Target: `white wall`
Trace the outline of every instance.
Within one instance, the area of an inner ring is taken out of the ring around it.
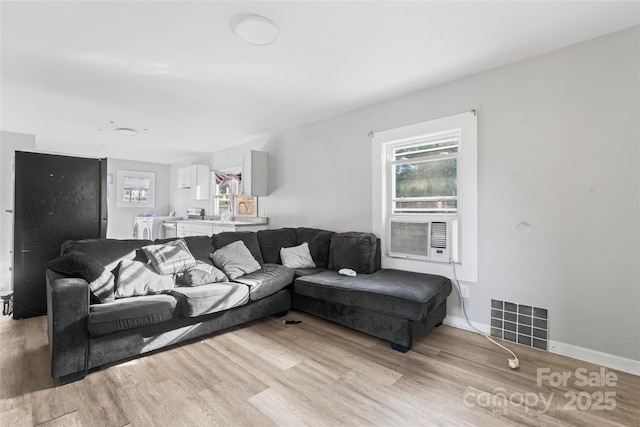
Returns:
[[[491,298],[549,308],[550,339],[571,346],[640,361],[640,178],[639,127],[640,105],[640,30],[635,28],[559,50],[544,55],[283,132],[273,138],[214,153],[209,160],[227,168],[247,149],[260,149],[269,152],[269,197],[262,199],[271,227],[294,226],[314,226],[339,231],[372,229],[372,190],[372,175],[370,130],[383,130],[478,108],[479,156],[479,283],[471,285],[468,311],[473,321],[488,324]],[[514,227],[523,220],[533,225],[533,234],[519,234]],[[456,295],[449,298],[448,315],[460,316]],[[172,207],[186,203],[172,191]]]
[[[11,276],[13,241],[13,218],[12,214],[6,211],[13,211],[14,205],[14,185],[13,181],[14,161],[14,155],[15,151],[35,151],[35,136],[10,132],[0,131],[0,138],[0,214],[1,220],[0,237],[0,295],[4,295],[10,293],[11,289]]]
[[[108,215],[107,238],[114,238],[129,239],[133,238],[133,228],[135,216],[148,212],[160,216],[166,216],[170,213],[169,192],[169,165],[114,159],[108,159],[107,164],[108,174],[113,175],[113,180],[112,184],[108,184]],[[124,207],[117,207],[116,199],[117,179],[117,170],[124,170],[150,172],[155,173],[155,183],[156,191],[154,208]]]

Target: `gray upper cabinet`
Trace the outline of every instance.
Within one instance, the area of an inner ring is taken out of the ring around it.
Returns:
[[[268,174],[268,160],[266,152],[252,150],[244,154],[243,159],[242,182],[240,193],[244,195],[257,197],[260,196],[268,196],[268,182],[267,178]]]

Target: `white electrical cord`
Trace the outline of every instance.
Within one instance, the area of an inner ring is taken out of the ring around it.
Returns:
[[[454,282],[456,286],[457,291],[459,295],[464,316],[468,324],[476,331],[497,346],[505,350],[510,353],[514,357],[508,359],[508,368],[515,369],[519,368],[519,360],[515,353],[506,347],[502,345],[494,340],[488,335],[474,326],[471,322],[467,314],[465,305],[464,301],[457,276],[455,263],[451,260],[452,271],[453,269]]]

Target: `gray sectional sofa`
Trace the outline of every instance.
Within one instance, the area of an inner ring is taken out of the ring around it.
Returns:
[[[451,283],[444,277],[380,268],[379,238],[370,233],[340,233],[303,227],[247,232],[229,232],[213,235],[151,241],[137,240],[95,239],[64,242],[60,258],[49,262],[47,272],[48,333],[53,377],[65,383],[83,378],[89,370],[109,365],[151,351],[272,315],[285,315],[292,307],[389,341],[395,350],[406,351],[431,328],[442,323],[446,313],[446,299],[451,291]],[[221,267],[225,281],[202,283],[220,272],[216,267]],[[344,267],[358,272],[354,277],[338,274]],[[175,260],[186,253],[190,263],[188,268]],[[233,258],[244,259],[250,268]],[[307,257],[297,258],[301,252]]]

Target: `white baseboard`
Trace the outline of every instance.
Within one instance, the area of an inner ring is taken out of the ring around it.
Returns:
[[[466,319],[447,315],[443,321],[444,324],[458,328],[463,329],[477,333],[477,331],[472,328],[468,323]],[[473,326],[486,334],[490,334],[490,325],[472,321]]]
[[[551,340],[548,340],[549,352],[570,357],[613,369],[640,376],[640,361],[638,361],[585,348]],[[474,332],[478,332],[471,328],[465,319],[447,315],[443,322],[445,324]],[[473,321],[472,325],[487,334],[490,334],[490,325]]]
[[[599,365],[604,366],[621,371],[640,376],[640,361],[630,359],[577,346],[565,343],[549,340],[549,351],[558,354],[574,358]]]

